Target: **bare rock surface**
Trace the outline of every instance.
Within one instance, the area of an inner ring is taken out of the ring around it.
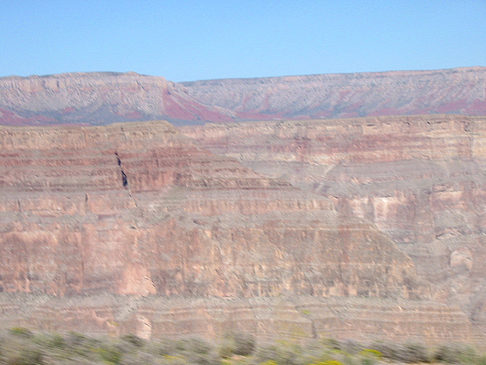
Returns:
[[[430,116],[377,117],[324,120],[246,123],[234,125],[207,125],[203,127],[184,127],[182,131],[200,146],[219,154],[237,159],[245,165],[266,176],[283,179],[306,191],[317,193],[330,199],[340,214],[347,217],[359,217],[371,223],[390,236],[400,249],[414,261],[419,276],[430,283],[433,298],[442,302],[461,306],[472,320],[486,332],[486,177],[486,118],[480,117],[438,115]]]
[[[183,83],[190,95],[205,104],[222,107],[235,112],[239,119],[247,120],[349,117],[376,115],[398,115],[452,113],[471,115],[486,115],[486,67],[474,67],[429,71],[404,71],[369,73],[332,74],[243,79],[209,80]]]
[[[390,341],[422,341],[432,344],[439,342],[483,342],[485,337],[473,327],[464,312],[456,308],[435,302],[386,299],[382,298],[301,296],[297,297],[209,298],[182,298],[154,296],[122,296],[103,294],[87,296],[72,296],[60,298],[51,296],[1,293],[0,298],[0,320],[6,327],[21,326],[59,332],[70,331],[74,328],[78,331],[93,335],[107,334],[117,336],[129,333],[145,338],[193,336],[219,338],[230,330],[254,334],[259,340],[324,338],[349,339],[368,341],[372,339]]]
[[[196,123],[203,121],[226,121],[231,119],[226,111],[222,111],[217,108],[204,105],[189,96],[183,86],[160,77],[140,75],[135,73],[69,73],[48,76],[14,77],[0,78],[0,124],[9,125],[83,124],[88,125],[97,125],[125,121],[153,120],[163,118],[173,122]]]
[[[113,122],[165,119],[177,124],[200,124],[204,122],[314,118],[347,117],[375,115],[397,115],[455,113],[470,115],[486,115],[486,67],[472,67],[441,70],[293,76],[266,78],[213,80],[178,83],[168,81],[162,77],[141,75],[134,73],[76,73],[42,76],[0,78],[0,125],[33,125],[66,124],[102,125]]]
[[[208,331],[207,336],[218,335],[230,328],[245,328],[260,336],[320,337],[336,332],[340,337],[373,336],[415,337],[431,341],[477,339],[480,335],[465,314],[454,304],[438,304],[430,285],[417,277],[415,263],[390,238],[362,219],[337,212],[334,207],[338,194],[327,197],[297,188],[283,179],[263,176],[230,157],[216,155],[198,147],[166,122],[116,124],[100,127],[0,127],[0,324],[7,327],[22,324],[53,330],[74,329],[96,333],[137,333],[144,337]],[[469,251],[459,249],[452,259],[457,270],[468,273],[480,271],[475,262],[476,247],[472,244]]]

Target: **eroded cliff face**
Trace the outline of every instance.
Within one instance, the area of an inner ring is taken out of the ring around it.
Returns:
[[[473,67],[444,70],[312,75],[264,78],[216,80],[176,83],[168,81],[161,77],[141,75],[134,73],[77,73],[43,76],[0,78],[0,125],[34,125],[67,124],[102,125],[113,122],[165,119],[177,124],[199,124],[206,122],[344,117],[376,115],[395,115],[457,113],[468,115],[486,115],[486,67]]]
[[[9,125],[34,125],[67,124],[101,125],[114,122],[148,120],[164,118],[176,123],[182,122],[186,124],[199,123],[203,121],[226,121],[231,119],[230,113],[219,108],[204,105],[188,95],[183,86],[166,80],[162,77],[140,75],[135,73],[70,73],[49,76],[15,77],[0,78],[0,124]]]
[[[327,199],[303,192],[280,180],[260,176],[232,159],[213,155],[195,147],[179,136],[171,126],[162,122],[126,125],[113,125],[105,128],[21,129],[1,128],[2,158],[2,258],[2,290],[9,292],[34,292],[61,295],[101,290],[119,294],[150,294],[236,297],[273,296],[282,294],[355,295],[386,297],[417,297],[424,291],[415,282],[412,263],[389,239],[367,224],[351,219],[343,220],[331,210]]]
[[[332,74],[242,79],[211,80],[182,83],[189,94],[206,105],[218,106],[234,112],[238,119],[249,120],[354,117],[374,115],[397,115],[455,113],[469,115],[486,115],[486,68],[480,67],[442,70],[424,71],[407,71],[343,74]]]
[[[450,338],[472,339],[476,335],[469,321],[457,307],[438,304],[432,300],[430,287],[417,278],[413,261],[387,236],[361,219],[335,212],[333,199],[302,190],[281,179],[263,176],[244,166],[235,159],[217,155],[195,146],[166,122],[116,124],[104,127],[21,128],[0,127],[0,291],[1,322],[4,326],[27,323],[43,329],[77,329],[92,332],[125,333],[131,331],[144,336],[198,332],[205,326],[211,329],[206,335],[221,335],[228,327],[243,328],[260,336],[329,336],[332,330],[346,325],[340,336],[414,336],[435,341]],[[390,316],[369,315],[378,304]]]
[[[243,164],[266,176],[284,179],[306,191],[317,193],[332,200],[336,209],[344,216],[360,217],[374,224],[393,239],[401,250],[413,259],[420,277],[431,283],[432,297],[445,303],[460,304],[473,321],[486,330],[486,273],[484,263],[486,259],[486,119],[482,117],[443,116],[390,117],[373,117],[354,119],[248,123],[228,126],[209,125],[199,128],[184,128],[183,132],[194,139],[197,144],[214,152],[238,159]]]

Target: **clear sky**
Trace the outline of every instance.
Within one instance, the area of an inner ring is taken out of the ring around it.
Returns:
[[[133,71],[144,74],[159,75],[174,81],[235,77],[250,77],[370,71],[433,69],[480,65],[486,67],[486,0],[392,0],[376,1],[356,0],[352,1],[338,0],[240,0],[159,1],[61,0],[0,0],[0,76],[43,74],[80,71]]]

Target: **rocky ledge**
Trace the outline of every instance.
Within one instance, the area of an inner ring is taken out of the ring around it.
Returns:
[[[143,336],[196,332],[202,326],[212,329],[206,336],[221,335],[222,330],[242,328],[258,335],[310,337],[328,336],[331,332],[341,337],[370,336],[412,336],[429,341],[470,340],[478,336],[473,322],[454,304],[439,304],[429,284],[417,276],[415,263],[392,239],[367,221],[336,210],[334,198],[300,189],[280,178],[265,176],[243,165],[235,158],[218,155],[200,148],[166,122],[116,124],[103,127],[0,127],[0,278],[2,326],[27,325],[45,329],[76,329],[90,332],[117,333],[136,332]]]

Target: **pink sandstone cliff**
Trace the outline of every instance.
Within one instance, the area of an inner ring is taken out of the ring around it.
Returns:
[[[431,284],[431,297],[441,302],[460,305],[472,321],[486,331],[486,230],[486,118],[480,117],[439,115],[433,116],[383,117],[324,120],[246,123],[235,125],[210,125],[194,128],[184,127],[183,133],[194,139],[194,143],[215,153],[237,159],[243,164],[266,176],[286,180],[306,191],[316,193],[331,200],[339,213],[348,217],[359,217],[373,224],[392,239],[400,250],[412,259],[420,278]]]
[[[481,336],[472,320],[454,303],[441,303],[436,290],[416,273],[422,261],[412,259],[386,234],[367,221],[335,208],[340,201],[352,207],[356,205],[352,198],[315,189],[318,194],[295,187],[284,179],[264,176],[241,164],[259,162],[245,154],[237,159],[214,154],[197,146],[166,122],[120,123],[102,127],[0,127],[0,322],[2,326],[24,325],[51,330],[78,330],[87,332],[120,334],[132,332],[144,337],[181,334],[221,335],[230,328],[248,331],[260,337],[360,337],[415,338],[429,341],[476,340]],[[231,154],[231,145],[216,139],[229,132],[209,127],[197,132],[201,145],[223,147]],[[301,128],[288,124],[279,138],[292,134],[299,142]],[[466,273],[471,276],[478,270],[474,261]],[[329,125],[314,122],[316,133]],[[289,156],[284,146],[275,145],[283,156]],[[310,176],[304,168],[302,175],[304,186]],[[249,144],[252,132],[242,130]],[[283,169],[295,168],[283,159]],[[247,148],[241,140],[234,148]],[[308,155],[321,160],[321,153]],[[276,128],[259,123],[258,128]],[[255,153],[263,148],[257,142]]]

